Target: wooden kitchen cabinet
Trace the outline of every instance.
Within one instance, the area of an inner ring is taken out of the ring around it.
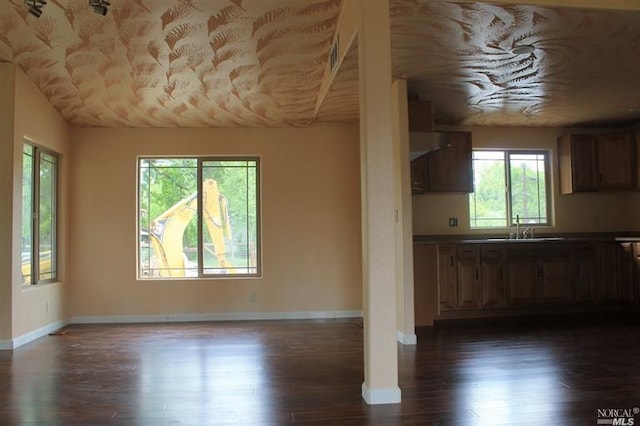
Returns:
[[[636,257],[635,252],[637,251],[635,247],[637,243],[628,242],[619,244],[618,257],[618,269],[620,274],[618,284],[617,301],[625,303],[634,303],[634,288],[637,284]]]
[[[569,302],[572,298],[571,275],[571,262],[567,252],[567,256],[562,256],[551,259],[546,259],[540,262],[540,271],[541,287],[540,298],[541,302],[548,303]]]
[[[586,134],[564,135],[558,138],[558,147],[560,182],[560,190],[562,194],[568,194],[580,192],[611,191],[624,191],[636,189],[640,189],[640,178],[638,174],[638,150],[636,145],[640,143],[640,136],[636,136],[636,140],[632,140],[631,134],[623,132],[593,135]]]
[[[413,266],[414,276],[414,308],[415,326],[419,327],[428,326],[432,326],[434,317],[438,315],[439,311],[438,288],[438,246],[430,244],[415,244],[413,248],[413,256],[414,262]]]
[[[479,263],[478,248],[474,245],[459,245],[456,252],[457,264],[457,308],[461,309],[476,308],[480,306],[481,294],[480,267]]]
[[[562,244],[522,243],[509,248],[505,255],[505,262],[507,270],[508,305],[527,305],[539,303],[553,303],[570,301],[572,297],[571,276],[571,253],[570,246]]]
[[[408,103],[408,112],[409,132],[433,132],[433,121],[432,108],[430,102],[415,100],[410,100]]]
[[[559,166],[560,176],[560,189],[562,194],[568,194],[578,192],[593,192],[597,190],[596,156],[595,141],[595,137],[591,135],[564,135],[558,139]]]
[[[447,132],[449,135],[449,145],[435,151],[430,152],[426,156],[426,188],[427,192],[458,192],[469,193],[473,192],[472,142],[471,136],[471,132]]]
[[[507,279],[507,303],[510,305],[523,305],[534,304],[537,300],[537,292],[540,274],[539,270],[538,263],[534,258],[516,258],[506,261]]]
[[[634,186],[634,179],[633,174],[634,164],[633,149],[630,134],[626,133],[610,133],[612,134],[596,135],[597,164],[598,178],[597,187],[599,191],[606,190],[618,191],[621,190],[632,190]]]
[[[412,195],[422,194],[427,191],[426,182],[426,161],[427,163],[426,155],[423,155],[411,161],[410,165],[411,185],[411,189]]]
[[[597,245],[597,264],[595,294],[596,300],[603,301],[616,301],[618,298],[618,291],[619,273],[617,257],[618,253],[618,244],[611,242],[604,242]]]
[[[596,248],[594,244],[586,243],[574,246],[574,261],[575,273],[574,277],[575,293],[575,300],[579,302],[593,301],[595,298],[596,261]]]
[[[438,247],[438,280],[440,307],[440,311],[447,310],[456,309],[458,304],[457,285],[457,270],[456,249],[456,245],[446,245]]]
[[[481,306],[485,308],[492,308],[504,306],[505,302],[504,279],[504,268],[503,249],[502,245],[492,244],[481,248],[480,256],[481,268]]]

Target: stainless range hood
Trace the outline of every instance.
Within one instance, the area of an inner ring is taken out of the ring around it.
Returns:
[[[450,134],[446,133],[430,132],[410,132],[409,135],[410,159],[412,161],[421,156],[428,153],[451,145]]]

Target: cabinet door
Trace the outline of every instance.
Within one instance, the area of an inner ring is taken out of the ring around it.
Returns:
[[[617,300],[618,296],[618,288],[619,274],[617,260],[617,254],[618,246],[614,243],[600,243],[597,248],[596,300],[606,300],[610,301]]]
[[[621,302],[630,303],[633,301],[633,289],[635,278],[635,268],[634,243],[621,243],[618,256],[619,274],[620,272],[618,284],[617,300]]]
[[[509,305],[515,305],[532,304],[536,302],[537,298],[537,290],[540,272],[538,266],[538,262],[534,259],[514,259],[509,261],[507,265],[508,301]]]
[[[499,307],[504,305],[504,287],[503,248],[499,246],[481,248],[481,303],[482,307]]]
[[[577,192],[591,192],[596,191],[597,187],[596,172],[596,162],[595,139],[592,135],[565,135],[558,139],[560,183],[561,193],[566,194]]]
[[[597,155],[598,177],[598,190],[629,190],[633,189],[633,180],[632,167],[633,161],[631,139],[629,134],[624,133],[600,135],[596,136]]]
[[[570,259],[545,259],[540,263],[541,273],[541,300],[545,302],[568,302],[572,297],[572,292],[570,266]]]
[[[432,152],[427,155],[427,190],[433,192],[464,192],[468,193],[473,192],[472,149],[471,132],[450,132],[450,145],[438,150]]]
[[[440,310],[448,310],[457,308],[457,271],[455,246],[440,246],[438,250],[438,280],[439,290]]]
[[[595,292],[596,260],[595,247],[590,244],[585,244],[583,245],[578,245],[574,248],[575,254],[575,274],[574,278],[575,288],[575,299],[579,302],[591,301],[595,300]]]
[[[408,101],[408,112],[409,132],[433,132],[433,122],[431,106],[430,102],[422,101]]]
[[[412,160],[410,164],[411,183],[411,187],[412,195],[422,194],[426,192],[426,156],[424,155]]]
[[[432,326],[434,316],[437,316],[439,308],[438,295],[438,277],[437,266],[438,250],[436,245],[427,244],[425,245],[416,244],[413,248],[414,292],[414,306],[415,326]]]
[[[470,245],[460,245],[457,250],[457,262],[458,298],[458,308],[476,308],[480,306],[480,274],[478,260],[478,251],[476,246]]]

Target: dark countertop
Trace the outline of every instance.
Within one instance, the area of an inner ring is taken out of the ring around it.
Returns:
[[[546,242],[558,242],[556,243],[568,242],[640,242],[640,234],[636,232],[631,233],[623,232],[609,232],[605,233],[580,233],[548,234],[542,233],[538,234],[532,239],[509,239],[503,235],[414,235],[413,242],[417,245],[424,245],[461,244],[465,243],[470,244],[493,244],[497,243],[508,244],[516,244]]]

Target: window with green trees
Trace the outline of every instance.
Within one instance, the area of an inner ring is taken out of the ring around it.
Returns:
[[[550,199],[549,168],[548,151],[473,150],[474,190],[469,199],[471,228],[511,227],[518,222],[524,226],[536,225],[550,225]]]
[[[139,241],[138,256],[138,275],[140,279],[156,279],[189,277],[260,276],[260,163],[258,158],[201,157],[179,158],[139,158],[138,217]]]
[[[28,143],[23,143],[22,210],[22,250],[21,271],[24,285],[29,285],[55,281],[57,277],[57,179],[58,157],[54,154]]]

